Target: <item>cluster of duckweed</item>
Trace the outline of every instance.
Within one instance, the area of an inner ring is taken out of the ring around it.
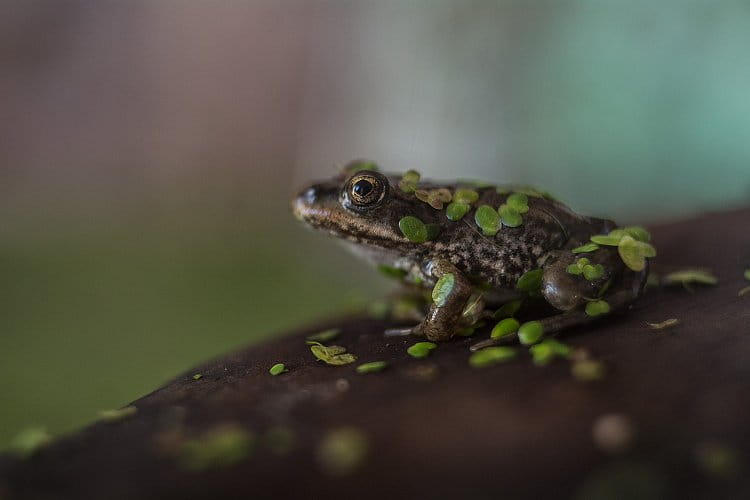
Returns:
[[[600,300],[594,300],[587,302],[585,308],[585,312],[589,317],[594,317],[600,316],[609,313],[611,309],[609,303],[604,300],[598,299]]]
[[[475,213],[475,221],[478,226],[486,236],[494,236],[500,229],[502,225],[513,228],[523,225],[523,214],[529,211],[528,198],[526,194],[515,192],[508,196],[505,203],[501,204],[497,210],[489,205],[481,205]]]
[[[437,307],[441,307],[445,305],[455,286],[455,275],[452,273],[445,273],[437,281],[432,291],[432,300]]]
[[[615,246],[624,264],[630,269],[637,272],[642,271],[645,267],[646,259],[651,258],[656,256],[656,249],[649,243],[651,238],[650,234],[644,228],[637,226],[632,226],[613,230],[606,235],[595,235],[590,238],[591,243],[577,248],[572,251],[575,253],[581,253],[595,251],[601,246]]]
[[[479,198],[479,194],[474,189],[458,188],[453,195],[453,201],[446,207],[446,215],[449,220],[453,221],[457,221],[461,219],[470,211],[472,206]]]
[[[419,359],[427,357],[433,350],[437,348],[437,344],[430,342],[417,342],[411,346],[407,349],[407,353],[411,356]]]
[[[601,278],[604,273],[604,267],[600,264],[591,264],[588,258],[582,257],[577,259],[574,263],[566,267],[566,272],[573,275],[583,275],[586,280],[592,281]]]
[[[410,241],[414,243],[423,243],[435,239],[438,235],[440,231],[440,226],[436,224],[426,224],[418,218],[414,216],[405,216],[399,220],[399,228],[403,235]]]
[[[685,268],[687,269],[678,270],[664,275],[660,283],[665,286],[671,286],[680,285],[689,289],[690,285],[696,284],[703,285],[716,285],[718,281],[717,277],[709,270],[697,268]]]
[[[654,323],[650,322],[645,322],[650,329],[655,330],[663,330],[675,326],[680,323],[677,318],[671,318],[663,321]]]
[[[283,373],[288,372],[288,370],[284,364],[282,363],[276,363],[269,369],[269,373],[273,376],[277,376]]]
[[[315,358],[326,363],[327,364],[337,366],[349,364],[354,362],[358,359],[354,354],[348,353],[345,347],[335,345],[331,346],[325,346],[319,342],[311,341],[307,341],[310,345],[310,349]]]

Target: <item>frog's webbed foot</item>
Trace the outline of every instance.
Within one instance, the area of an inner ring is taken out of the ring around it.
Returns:
[[[640,296],[648,274],[648,268],[638,272],[634,272],[627,269],[623,270],[617,289],[607,291],[607,284],[602,286],[602,290],[606,292],[602,297],[596,300],[605,301],[608,307],[608,312],[614,312],[624,310]],[[588,323],[607,315],[605,314],[593,314],[594,311],[586,312],[587,299],[582,298],[580,302],[569,310],[562,312],[558,314],[537,320],[541,325],[544,337],[554,336],[563,330]],[[474,351],[496,345],[518,342],[517,332],[495,339],[488,339],[472,345],[469,350]]]
[[[388,336],[397,336],[414,335],[423,336],[432,341],[444,341],[449,339],[467,322],[471,322],[481,315],[483,306],[482,296],[476,296],[470,301],[474,289],[469,280],[454,266],[448,260],[437,260],[429,263],[427,269],[430,275],[438,280],[432,292],[433,300],[425,317],[421,323],[411,328],[403,328],[389,329],[384,333]]]

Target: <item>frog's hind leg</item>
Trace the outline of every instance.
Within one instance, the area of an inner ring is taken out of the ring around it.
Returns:
[[[625,269],[622,286],[618,290],[604,295],[601,300],[605,300],[610,307],[611,312],[623,311],[640,296],[648,274],[648,267],[642,271],[636,272]],[[585,312],[585,304],[581,304],[573,309],[551,316],[537,320],[542,326],[543,333],[545,337],[553,336],[566,329],[586,324],[607,315],[591,316]],[[476,351],[490,346],[517,342],[517,332],[498,339],[490,339],[474,344],[470,347],[470,351]]]

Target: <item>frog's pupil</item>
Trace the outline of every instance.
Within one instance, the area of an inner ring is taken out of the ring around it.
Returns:
[[[371,193],[373,189],[373,185],[370,181],[362,179],[356,182],[353,187],[353,192],[359,196],[364,197]]]

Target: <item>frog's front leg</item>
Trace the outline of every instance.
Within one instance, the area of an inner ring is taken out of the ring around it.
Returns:
[[[385,334],[392,335],[399,335],[408,334],[421,335],[432,341],[445,341],[450,339],[462,325],[463,314],[469,300],[472,295],[473,287],[469,280],[449,261],[442,259],[430,261],[425,267],[427,274],[437,280],[432,295],[433,300],[426,316],[420,324],[412,328],[406,329],[389,330]]]

